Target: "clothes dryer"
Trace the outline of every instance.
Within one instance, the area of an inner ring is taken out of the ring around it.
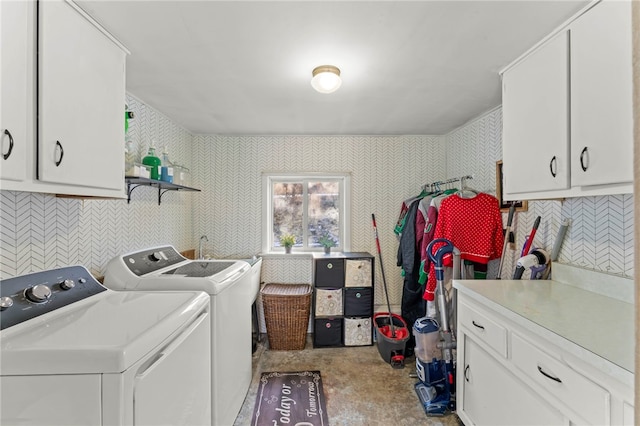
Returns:
[[[251,317],[251,306],[254,300],[249,262],[239,260],[190,260],[183,257],[173,246],[162,246],[127,254],[113,259],[107,264],[104,285],[114,290],[137,291],[151,291],[200,290],[209,294],[211,310],[211,343],[212,363],[211,367],[212,403],[212,424],[219,426],[233,425],[235,419],[241,408],[250,385],[252,376]]]
[[[0,425],[108,425],[211,424],[210,373],[210,329],[208,296],[203,292],[149,292],[127,293],[111,291],[104,287],[83,266],[73,266],[0,280],[0,357]]]

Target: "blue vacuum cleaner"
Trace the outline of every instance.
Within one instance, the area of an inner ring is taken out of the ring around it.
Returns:
[[[459,252],[448,239],[435,239],[428,246],[426,250],[430,260],[434,263],[437,283],[436,294],[440,319],[440,323],[433,318],[426,317],[420,318],[414,323],[413,330],[416,342],[416,371],[420,380],[415,386],[415,390],[428,416],[441,416],[451,411],[455,411],[455,361],[453,357],[453,349],[457,348],[449,323],[448,308],[444,288],[444,270],[443,259],[445,255],[452,253],[459,256]],[[433,255],[432,251],[433,244],[444,243]]]

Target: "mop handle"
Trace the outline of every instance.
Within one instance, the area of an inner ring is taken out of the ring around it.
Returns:
[[[393,320],[388,293],[386,281],[381,252],[376,222],[374,214],[372,212],[372,220],[375,240],[377,248],[379,258],[379,262],[382,275],[383,282],[387,304],[389,316],[389,323],[392,335],[391,337],[395,337],[395,328],[393,322]]]
[[[508,246],[509,240],[509,235],[511,231],[512,223],[515,211],[515,202],[513,202],[510,207],[508,217],[505,233],[503,247],[496,279],[501,279],[501,273],[503,268],[505,257],[505,253]]]
[[[372,214],[372,218],[374,233],[375,243],[376,241],[377,251],[379,255],[381,251],[378,236],[377,226],[376,223],[375,216],[376,215]]]

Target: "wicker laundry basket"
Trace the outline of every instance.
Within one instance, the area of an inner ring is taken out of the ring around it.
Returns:
[[[305,348],[310,311],[312,288],[309,284],[282,284],[268,283],[261,289],[261,295],[270,350],[301,350]]]

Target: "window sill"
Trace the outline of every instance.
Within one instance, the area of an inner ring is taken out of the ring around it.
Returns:
[[[313,252],[308,252],[298,251],[298,253],[294,249],[291,253],[277,252],[263,252],[258,255],[264,258],[284,258],[288,257],[299,258],[313,258]]]
[[[294,257],[301,258],[299,257],[310,258],[329,258],[334,257],[339,258],[344,257],[344,253],[341,251],[332,251],[330,254],[326,254],[322,251],[297,251],[297,253],[294,249],[291,253],[277,252],[263,252],[258,255],[264,258],[273,258]]]

